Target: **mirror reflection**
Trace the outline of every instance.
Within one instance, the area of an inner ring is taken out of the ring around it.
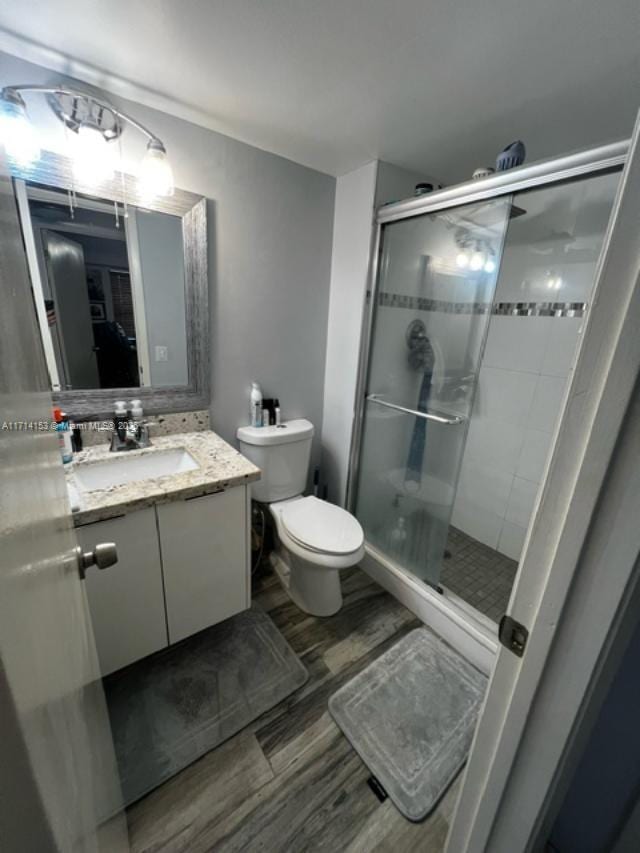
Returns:
[[[19,197],[23,226],[34,238],[26,241],[34,290],[34,294],[53,390],[186,386],[188,381],[185,305],[184,249],[181,217],[130,206],[125,209],[113,202],[73,194],[54,188],[28,184]]]

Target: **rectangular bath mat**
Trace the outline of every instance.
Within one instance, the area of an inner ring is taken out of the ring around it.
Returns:
[[[309,677],[307,671],[269,617],[259,609],[250,609],[110,676],[104,681],[125,803],[130,804],[242,729],[305,683]]]
[[[425,627],[411,632],[334,694],[329,701],[329,709],[335,721],[402,814],[412,821],[421,821],[431,812],[465,763],[487,682],[486,677]]]

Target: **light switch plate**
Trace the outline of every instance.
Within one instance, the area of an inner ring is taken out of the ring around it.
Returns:
[[[168,362],[168,346],[161,346],[155,345],[155,362]]]

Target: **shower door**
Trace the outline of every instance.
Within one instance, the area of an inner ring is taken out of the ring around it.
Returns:
[[[372,331],[354,512],[362,524],[369,544],[425,582],[438,586],[463,450],[496,283],[504,238],[511,205],[510,197],[504,197],[392,222],[382,227]]]

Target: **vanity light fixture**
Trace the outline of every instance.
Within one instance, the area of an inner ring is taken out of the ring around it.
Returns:
[[[4,144],[7,155],[18,167],[27,168],[40,158],[40,149],[36,131],[28,116],[23,93],[44,95],[51,109],[72,135],[70,139],[70,157],[77,180],[88,185],[98,184],[112,177],[117,165],[115,144],[122,134],[124,123],[131,126],[148,138],[147,149],[139,171],[141,194],[148,199],[158,196],[172,196],[174,191],[173,175],[163,142],[138,121],[94,95],[68,88],[22,84],[3,88],[0,93],[0,141]]]
[[[174,187],[172,170],[166,154],[166,150],[163,143],[158,138],[153,138],[148,142],[146,152],[141,164],[139,175],[140,187],[143,197],[168,196],[173,195]]]
[[[494,272],[496,268],[496,262],[492,250],[490,250],[488,257],[484,265],[484,271],[489,274]]]
[[[547,271],[546,276],[547,276],[546,281],[547,288],[551,290],[558,290],[561,288],[563,281],[562,277],[560,275],[556,275],[550,271]]]
[[[478,244],[475,250],[470,259],[469,264],[470,269],[474,271],[478,271],[482,269],[485,262],[485,257],[480,249],[480,245]]]
[[[18,92],[12,89],[2,90],[2,109],[0,113],[0,137],[3,142],[7,156],[20,166],[25,167],[30,165],[40,157],[40,148],[36,132],[28,117],[24,100]]]
[[[469,254],[466,249],[462,249],[456,256],[456,263],[459,268],[463,269],[467,267],[469,263]]]
[[[484,239],[474,241],[470,238],[466,229],[460,228],[454,238],[458,248],[455,259],[456,265],[460,270],[468,269],[474,272],[484,271],[489,274],[495,272],[497,265],[494,250],[488,240]]]
[[[81,123],[75,135],[71,138],[72,156],[74,175],[79,182],[91,185],[95,185],[113,177],[117,159],[115,155],[114,143],[109,141],[105,136],[97,123],[89,119]]]

